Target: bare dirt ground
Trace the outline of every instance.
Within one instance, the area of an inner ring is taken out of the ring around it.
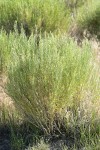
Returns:
[[[0,107],[1,109],[4,105],[8,110],[14,109],[14,107],[13,103],[11,99],[7,94],[5,89],[5,85],[7,80],[6,76],[3,74],[1,75],[0,76]]]

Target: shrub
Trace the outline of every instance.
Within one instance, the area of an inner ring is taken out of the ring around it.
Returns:
[[[2,30],[0,32],[0,74],[4,73],[8,73],[6,72],[7,70],[7,66],[9,66],[9,64],[10,60],[9,62],[11,54],[11,49],[14,50],[12,47],[13,43],[16,38],[16,41],[18,37],[16,36],[18,36],[18,32],[16,30],[16,35],[12,33],[13,34],[10,33],[9,37],[6,33],[6,31]]]
[[[66,31],[69,25],[70,20],[69,16],[69,12],[68,9],[65,8],[65,5],[63,1],[55,0],[56,1],[50,0],[45,0],[45,3],[44,0],[40,1],[41,0],[21,0],[23,1],[17,0],[16,2],[13,0],[12,1],[8,0],[3,0],[5,1],[0,2],[0,28],[2,28],[2,27],[9,33],[11,29],[13,32],[14,28],[14,24],[16,20],[17,22],[17,26],[20,33],[21,26],[21,24],[24,28],[27,35],[30,35],[31,32],[34,32],[36,27],[37,27],[38,31],[45,32],[43,31],[51,32],[49,31],[54,31],[56,32],[58,30]]]
[[[92,1],[88,1],[86,4],[85,2],[85,5],[78,10],[77,21],[78,27],[82,29],[81,30],[87,29],[91,34],[95,34],[99,39],[100,37],[100,18],[99,20],[100,16],[100,8],[99,10],[100,6],[100,1],[98,0],[97,1],[91,0]]]
[[[6,65],[8,62],[9,53],[9,49],[8,44],[9,46],[8,41],[8,37],[7,37],[5,32],[3,31],[1,31],[0,34],[0,74],[5,71],[7,66]]]
[[[21,35],[14,39],[12,45],[12,59],[11,57],[12,62],[10,64],[8,76],[8,85],[7,87],[9,95],[11,96],[20,112],[24,115],[27,120],[33,124],[47,133],[53,131],[56,126],[57,128],[57,120],[60,120],[63,115],[65,115],[65,109],[67,112],[67,107],[75,111],[80,102],[85,96],[84,94],[86,90],[92,91],[93,95],[92,99],[98,100],[100,94],[95,90],[98,90],[98,83],[94,80],[95,78],[94,69],[92,65],[92,53],[89,44],[85,43],[80,49],[77,45],[73,40],[68,38],[65,36],[60,37],[60,36],[49,35],[48,37],[47,34],[43,40],[40,36],[40,42],[39,47],[36,46],[35,41],[35,37],[31,36],[28,41],[24,34]],[[10,41],[10,36],[9,39]]]

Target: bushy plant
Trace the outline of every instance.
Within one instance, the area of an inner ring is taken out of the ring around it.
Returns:
[[[12,33],[12,35],[10,32],[9,37],[6,33],[6,31],[2,30],[0,32],[0,74],[5,73],[6,73],[7,69],[7,65],[8,67],[9,65],[10,60],[9,62],[11,54],[11,49],[13,52],[14,48],[13,50],[12,45],[15,39],[17,40],[17,36],[19,35],[17,31],[16,30],[16,35]]]
[[[65,115],[65,109],[67,112],[67,107],[75,111],[80,102],[85,96],[84,94],[86,90],[91,91],[91,89],[94,96],[92,98],[98,99],[99,93],[96,96],[96,91],[98,88],[96,82],[95,85],[93,79],[95,75],[94,73],[94,69],[92,65],[92,53],[89,45],[85,42],[80,49],[75,42],[71,39],[65,36],[57,36],[57,37],[52,34],[48,36],[47,34],[44,39],[40,38],[40,42],[38,48],[35,42],[35,37],[31,36],[28,41],[24,34],[20,35],[13,40],[12,47],[12,59],[11,57],[12,62],[10,63],[8,79],[8,87],[7,85],[9,95],[11,96],[20,112],[22,112],[28,121],[37,126],[46,132],[50,132],[53,131],[56,125],[56,121],[62,119],[58,117],[64,115]],[[10,36],[9,39],[10,41]]]
[[[0,34],[0,74],[5,71],[7,66],[6,66],[8,62],[9,53],[9,49],[8,44],[9,46],[8,42],[8,38],[5,32],[3,31],[1,31]]]
[[[100,16],[100,8],[99,10],[100,6],[100,1],[98,0],[97,1],[91,0],[92,1],[87,1],[87,3],[85,3],[83,7],[81,7],[78,11],[77,20],[76,18],[78,26],[78,27],[82,29],[81,30],[87,29],[91,34],[95,34],[99,39],[100,37],[100,18],[99,20]]]
[[[70,19],[69,14],[69,10],[65,8],[65,5],[63,1],[55,0],[56,1],[52,0],[33,0],[16,0],[16,2],[13,0],[12,1],[8,0],[5,0],[0,2],[0,28],[2,28],[2,27],[9,33],[11,29],[13,32],[14,28],[14,24],[16,20],[17,22],[17,26],[20,33],[21,26],[23,26],[27,35],[30,35],[31,32],[34,32],[36,27],[37,27],[39,32],[42,31],[40,32],[48,31],[46,32],[55,31],[55,32],[58,30],[66,31],[69,25]]]

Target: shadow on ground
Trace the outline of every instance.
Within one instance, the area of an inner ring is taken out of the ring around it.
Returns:
[[[28,146],[32,146],[39,142],[40,139],[44,139],[44,142],[49,143],[50,147],[50,150],[61,150],[64,145],[66,145],[69,149],[69,150],[77,143],[78,143],[77,148],[78,150],[80,147],[80,145],[78,141],[79,141],[80,137],[79,129],[78,128],[74,129],[77,130],[73,132],[71,131],[73,130],[69,129],[65,136],[65,132],[58,133],[58,131],[56,131],[55,135],[54,133],[48,136],[43,137],[43,132],[36,129],[31,128],[31,126],[26,123],[20,125],[10,127],[9,125],[1,126],[0,127],[0,150],[25,150]]]

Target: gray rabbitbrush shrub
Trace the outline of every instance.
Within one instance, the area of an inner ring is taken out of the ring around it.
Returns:
[[[70,39],[64,35],[62,36],[47,35],[42,39],[40,35],[40,42],[39,47],[36,46],[35,41],[35,37],[31,36],[28,41],[24,34],[21,34],[19,37],[15,38],[12,44],[12,55],[11,60],[10,67],[8,67],[9,72],[8,75],[8,82],[7,86],[8,92],[14,101],[19,111],[24,115],[26,119],[34,125],[43,130],[44,132],[49,133],[55,128],[55,124],[57,120],[61,120],[65,114],[65,109],[69,107],[75,110],[84,96],[84,91],[91,90],[95,93],[93,89],[96,85],[93,84],[93,74],[92,57],[92,53],[90,47],[90,45],[86,43],[88,42],[84,42],[82,48],[78,47],[76,43],[71,39]]]

